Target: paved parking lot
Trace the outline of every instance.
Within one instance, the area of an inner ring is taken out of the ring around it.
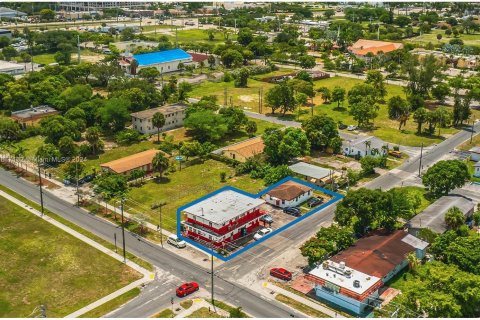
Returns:
[[[283,212],[283,209],[274,206],[266,203],[266,204],[262,205],[262,210],[266,211],[273,219],[274,222],[273,222],[271,226],[272,230],[276,230],[290,222],[296,219],[296,217],[287,214]],[[268,224],[265,226],[269,227]]]

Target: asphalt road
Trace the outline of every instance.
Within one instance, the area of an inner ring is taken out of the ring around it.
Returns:
[[[240,306],[254,317],[277,317],[281,318],[301,315],[274,301],[264,299],[260,294],[238,284],[234,280],[247,274],[270,261],[288,249],[295,248],[309,236],[318,230],[321,224],[332,219],[334,214],[335,204],[300,222],[276,236],[271,238],[234,259],[222,265],[215,270],[215,292],[218,299]],[[148,286],[140,296],[110,315],[116,317],[147,317],[168,305],[176,287],[181,281],[197,281],[205,289],[209,291],[210,279],[209,271],[173,253],[163,249],[127,232],[126,241],[128,251],[148,261],[158,268],[159,279]],[[114,233],[120,234],[119,229],[113,224],[89,214],[58,198],[47,192],[44,197],[45,207],[83,228],[112,243]],[[416,173],[419,165],[419,157],[415,157],[399,167],[395,171],[379,177],[369,183],[366,187],[387,189],[400,185],[402,181]],[[471,134],[471,130],[463,130],[455,135],[430,149],[423,155],[422,162],[424,170],[469,138]],[[39,195],[38,188],[32,184],[0,168],[0,183],[31,200],[39,203]],[[480,132],[480,123],[476,123],[475,132]]]
[[[163,249],[140,238],[126,231],[126,239],[127,251],[149,262],[159,269],[158,274],[161,279],[157,280],[153,285],[148,287],[141,295],[142,299],[134,299],[129,306],[113,315],[120,317],[148,317],[169,303],[171,298],[175,296],[175,289],[181,282],[196,281],[205,289],[210,291],[210,275],[209,271],[183,258],[179,255]],[[299,313],[293,312],[281,304],[273,301],[263,299],[258,293],[234,283],[217,274],[215,278],[215,294],[217,299],[242,307],[245,311],[255,317],[267,318],[271,317],[282,318],[294,316],[301,317]],[[44,203],[46,208],[79,226],[112,243],[116,232],[119,238],[121,233],[115,225],[88,213],[57,197],[46,191],[44,195]],[[40,203],[39,189],[34,185],[1,168],[0,169],[0,183],[32,201]],[[161,281],[167,275],[172,275],[181,281],[167,281]]]

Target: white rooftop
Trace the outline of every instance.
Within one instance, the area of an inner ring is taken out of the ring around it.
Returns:
[[[294,172],[305,176],[306,176],[317,179],[322,179],[330,175],[332,171],[331,169],[328,169],[314,165],[303,162],[298,162],[288,167]]]
[[[408,234],[400,241],[402,241],[417,249],[422,250],[426,248],[429,244],[429,243],[418,238],[410,234]]]
[[[264,199],[254,198],[232,190],[225,190],[213,196],[203,200],[183,210],[183,212],[199,217],[217,224],[221,224],[230,220],[265,203]]]
[[[469,148],[469,152],[474,153],[480,153],[480,147],[474,147],[470,149]]]
[[[15,63],[14,63],[7,61],[0,60],[0,71],[7,71],[20,69],[24,69],[25,67],[22,65]]]
[[[310,274],[327,281],[335,285],[349,290],[361,295],[362,294],[378,282],[380,278],[373,276],[364,273],[350,268],[344,265],[343,266],[330,260],[326,260],[320,265],[311,271]],[[353,285],[356,280],[360,283],[358,287]],[[328,267],[326,268],[327,263]]]

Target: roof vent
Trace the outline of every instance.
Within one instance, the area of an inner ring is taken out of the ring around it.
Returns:
[[[358,280],[354,280],[353,282],[353,286],[356,288],[360,288],[360,281]]]

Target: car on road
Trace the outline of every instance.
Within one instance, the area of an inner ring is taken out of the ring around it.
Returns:
[[[338,128],[342,130],[347,129],[348,126],[342,123],[339,123],[338,126]]]
[[[194,292],[199,290],[199,287],[198,283],[194,282],[188,282],[190,283],[185,283],[180,286],[176,289],[176,295],[179,297],[184,297]]]
[[[353,125],[349,125],[347,128],[348,131],[353,131],[357,129],[357,126]]]
[[[286,213],[290,215],[295,216],[297,217],[301,215],[301,210],[299,208],[295,207],[288,207],[283,209],[284,213]]]
[[[277,278],[284,280],[289,281],[292,279],[292,273],[287,270],[283,268],[272,268],[270,271],[270,275]]]
[[[179,239],[177,235],[169,235],[167,239],[167,243],[168,243],[178,248],[185,248],[186,246],[186,242],[180,239]]]
[[[307,202],[308,207],[312,208],[313,207],[317,206],[323,203],[323,198],[319,197],[312,197],[314,198],[310,198]]]
[[[273,218],[269,215],[268,214],[263,216],[260,219],[260,221],[270,224],[273,223],[274,219],[273,221]]]
[[[262,238],[271,232],[272,232],[272,229],[270,228],[263,228],[257,232],[254,236],[254,240],[258,240]]]

